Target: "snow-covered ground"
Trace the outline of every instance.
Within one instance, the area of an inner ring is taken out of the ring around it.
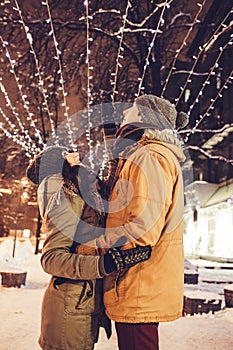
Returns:
[[[19,268],[27,272],[26,285],[19,288],[9,288],[0,286],[0,320],[1,324],[0,331],[0,350],[38,350],[40,349],[37,343],[40,325],[40,308],[43,294],[50,276],[44,273],[40,265],[40,255],[34,255],[34,249],[29,242],[21,243],[17,243],[15,259],[11,258],[12,250],[12,242],[9,238],[0,245],[0,271],[13,268]],[[223,292],[224,286],[233,282],[233,269],[221,269],[221,264],[210,263],[214,269],[206,269],[208,262],[198,261],[192,261],[193,264],[198,264],[199,280],[199,285],[185,285],[185,291],[187,295],[216,295],[223,300],[222,310],[217,312],[213,315],[210,313],[201,315],[189,316],[183,317],[176,321],[167,323],[161,323],[159,327],[160,341],[160,350],[233,350],[233,308],[225,308]],[[113,336],[108,341],[104,333],[101,329],[99,341],[94,350],[112,350],[117,349],[116,335],[113,327]]]

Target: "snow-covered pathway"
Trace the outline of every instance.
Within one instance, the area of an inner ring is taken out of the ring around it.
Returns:
[[[0,320],[1,324],[0,331],[0,350],[40,350],[37,342],[40,324],[40,309],[43,293],[49,278],[41,269],[39,260],[40,256],[28,255],[26,260],[21,262],[21,267],[27,271],[26,287],[16,288],[8,288],[0,286]],[[233,350],[233,308],[219,311],[213,315],[209,314],[190,316],[184,317],[174,322],[160,324],[159,328],[160,336],[160,350]],[[99,341],[94,350],[113,350],[117,349],[115,331],[110,341],[106,338],[104,333],[101,329]],[[209,288],[211,292],[211,286]]]

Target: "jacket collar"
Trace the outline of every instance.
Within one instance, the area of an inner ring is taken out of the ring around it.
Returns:
[[[142,140],[138,142],[140,145],[151,144],[158,144],[162,146],[163,146],[171,151],[176,157],[180,162],[184,162],[186,158],[182,149],[179,147],[175,145],[164,142],[163,142],[156,140]]]
[[[132,153],[139,147],[148,143],[155,143],[160,144],[169,149],[170,149],[180,162],[185,162],[185,156],[182,149],[182,145],[175,132],[169,129],[165,129],[162,131],[157,130],[151,127],[151,125],[143,123],[135,123],[133,124],[127,124],[122,127],[118,130],[117,137],[115,144],[116,148],[118,148],[118,152],[119,156],[123,157]]]
[[[184,162],[186,158],[183,152],[182,147],[181,141],[179,140],[177,136],[173,131],[165,129],[166,130],[160,131],[152,129],[146,129],[140,141],[139,142],[143,144],[148,143],[158,143],[164,146],[169,149],[173,152],[180,162]]]

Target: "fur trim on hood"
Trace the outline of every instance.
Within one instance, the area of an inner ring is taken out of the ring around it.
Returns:
[[[174,153],[180,162],[184,162],[186,158],[183,152],[182,147],[181,141],[175,136],[173,131],[165,129],[166,130],[161,131],[149,129],[146,129],[144,132],[140,141],[143,143],[144,142],[157,141],[162,143]]]
[[[165,129],[161,131],[157,130],[150,129],[146,129],[143,134],[142,136],[142,140],[145,141],[151,140],[155,140],[171,144],[181,148],[181,143],[177,137],[178,136],[175,136],[173,131],[169,129]]]

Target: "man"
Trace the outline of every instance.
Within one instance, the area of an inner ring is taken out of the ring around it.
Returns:
[[[182,316],[184,275],[183,270],[184,259],[183,250],[183,184],[181,170],[179,163],[185,160],[181,145],[175,133],[176,129],[184,127],[188,121],[187,115],[182,112],[178,114],[173,104],[166,100],[152,95],[142,95],[136,99],[132,107],[124,112],[124,120],[117,134],[113,152],[114,156],[117,160],[117,164],[114,174],[109,174],[112,180],[109,201],[109,211],[106,223],[106,234],[109,244],[114,245],[118,238],[124,236],[126,240],[123,249],[139,246],[152,245],[151,259],[130,269],[115,273],[105,278],[105,286],[104,301],[107,314],[115,323],[118,339],[119,350],[159,350],[158,331],[158,323],[174,320]]]

